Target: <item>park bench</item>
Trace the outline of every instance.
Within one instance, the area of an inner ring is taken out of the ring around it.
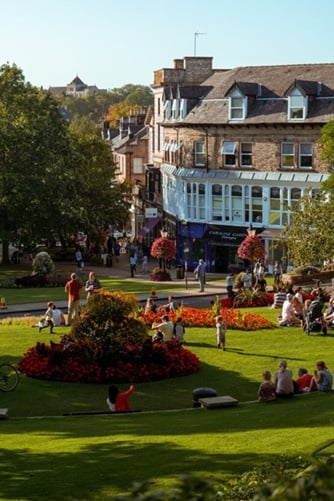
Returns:
[[[8,409],[6,408],[0,408],[0,419],[6,419],[8,416]]]
[[[210,397],[200,398],[199,400],[199,404],[200,402],[202,408],[212,409],[217,408],[229,407],[238,405],[238,400],[230,396],[213,396],[215,397]]]

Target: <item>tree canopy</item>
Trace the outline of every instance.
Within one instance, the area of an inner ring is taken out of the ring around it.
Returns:
[[[332,195],[328,195],[323,191],[314,196],[310,193],[305,194],[294,208],[292,212],[292,219],[291,224],[284,229],[282,242],[287,245],[289,256],[295,267],[305,265],[322,265],[324,261],[333,258],[334,240],[334,200]]]
[[[115,88],[109,91],[103,90],[81,97],[62,96],[57,98],[61,105],[69,111],[73,117],[77,116],[82,117],[88,117],[97,124],[108,118],[110,107],[123,103],[127,110],[132,109],[137,106],[138,107],[153,105],[153,97],[152,90],[147,86],[132,84],[127,84],[120,88]]]
[[[7,64],[0,67],[0,239],[3,243],[3,261],[7,260],[6,245],[9,241],[26,245],[45,240],[60,238],[64,240],[72,234],[82,229],[86,231],[109,224],[122,225],[127,214],[127,205],[124,199],[127,189],[126,185],[118,185],[115,180],[115,167],[112,162],[111,151],[101,138],[94,125],[87,119],[83,124],[78,120],[69,125],[60,114],[57,101],[46,92],[26,84],[22,71],[15,65],[11,66]]]

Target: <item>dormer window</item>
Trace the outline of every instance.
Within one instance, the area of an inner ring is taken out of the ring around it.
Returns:
[[[172,117],[173,119],[177,119],[179,116],[179,104],[180,104],[178,99],[174,99],[172,105]]]
[[[165,120],[170,120],[170,119],[172,115],[172,104],[171,100],[167,100],[164,105],[164,116]]]
[[[229,101],[229,119],[232,120],[242,120],[246,117],[247,111],[247,98],[241,94],[237,89],[230,94]]]
[[[288,98],[288,120],[305,120],[307,113],[307,97],[304,96],[298,88],[293,89]]]
[[[182,119],[186,117],[187,113],[187,100],[183,98],[183,99],[180,100],[180,118]]]

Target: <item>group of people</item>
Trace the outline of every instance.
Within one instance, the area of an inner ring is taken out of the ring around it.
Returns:
[[[258,397],[259,401],[266,402],[272,401],[278,398],[287,398],[291,397],[295,394],[308,392],[319,391],[325,392],[332,390],[333,379],[333,375],[326,366],[325,361],[317,361],[313,375],[308,373],[307,369],[301,367],[298,372],[298,377],[295,381],[293,378],[292,371],[288,369],[286,360],[280,360],[279,368],[274,375],[274,382],[271,378],[271,372],[267,370],[263,372],[263,381],[260,386],[258,392]]]
[[[302,287],[298,287],[295,291],[291,288],[289,292],[285,292],[282,288],[278,288],[277,292],[274,295],[274,300],[272,306],[273,309],[281,308],[281,313],[278,318],[280,326],[300,326],[304,327],[306,321],[312,311],[316,311],[322,313],[325,303],[324,295],[320,288],[312,292],[313,298],[304,300]],[[323,318],[325,322],[331,323],[334,318],[334,298],[330,300],[328,309]]]
[[[90,272],[84,287],[77,277],[76,273],[72,273],[69,280],[65,285],[65,291],[68,296],[68,306],[67,321],[62,311],[51,301],[47,303],[47,309],[42,319],[38,323],[39,332],[48,327],[50,328],[50,333],[53,334],[55,326],[65,325],[70,326],[79,317],[80,303],[80,295],[83,288],[87,294],[87,300],[102,287],[94,272]]]
[[[175,323],[171,321],[168,315],[164,314],[161,318],[159,322],[153,322],[152,327],[154,334],[152,337],[152,342],[159,342],[157,343],[166,342],[175,339],[182,344],[184,343],[185,328],[183,324],[182,317],[178,316],[175,321]]]

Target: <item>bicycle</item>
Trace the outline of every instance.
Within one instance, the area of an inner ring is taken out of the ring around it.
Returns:
[[[5,392],[9,392],[14,390],[17,386],[19,382],[19,376],[18,372],[15,367],[8,363],[4,363],[0,364],[0,391]]]

